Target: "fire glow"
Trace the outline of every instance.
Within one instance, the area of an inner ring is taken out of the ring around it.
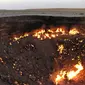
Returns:
[[[37,39],[43,40],[48,38],[49,39],[57,37],[59,34],[60,33],[62,35],[66,34],[65,33],[65,29],[63,28],[56,28],[52,29],[49,29],[45,31],[45,29],[42,29],[37,32],[36,31],[33,35],[33,37],[39,38]]]
[[[29,36],[29,33],[24,33],[24,34],[19,36],[15,35],[13,35],[14,40],[16,41],[26,37]]]
[[[68,32],[70,33],[68,34],[73,35],[78,34],[80,32],[75,28],[74,28]]]
[[[81,33],[76,29],[78,28],[72,28],[69,32],[64,28],[66,27],[61,27],[59,28],[54,28],[48,29],[46,30],[42,28],[38,30],[36,30],[32,32],[28,33],[24,33],[24,34],[19,36],[15,35],[13,35],[13,40],[16,41],[29,36],[29,35],[33,35],[32,36],[41,40],[47,39],[51,39],[56,37],[60,35],[75,35]]]
[[[83,69],[83,67],[81,63],[79,62],[78,64],[74,65],[74,68],[78,69],[76,71],[72,70],[68,72],[67,71],[63,71],[61,70],[58,75],[56,75],[54,79],[51,79],[54,77],[52,76],[51,75],[52,78],[50,79],[54,80],[53,81],[56,85],[60,83],[59,82],[64,80],[65,79],[71,80],[75,79],[75,78]]]

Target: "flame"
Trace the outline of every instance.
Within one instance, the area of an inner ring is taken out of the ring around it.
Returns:
[[[80,73],[81,70],[83,70],[83,67],[80,62],[78,65],[77,63],[74,67],[78,70],[76,71],[71,71],[67,73],[67,76],[69,80],[70,80]]]
[[[29,33],[25,33],[22,35],[18,36],[14,35],[13,39],[16,41],[26,37],[29,36]]]
[[[36,38],[41,39],[39,40],[50,39],[55,38],[60,35],[68,35],[66,34],[71,35],[75,35],[79,33],[80,32],[76,29],[78,28],[72,28],[69,32],[64,28],[66,27],[61,27],[59,28],[54,28],[48,29],[46,30],[42,28],[38,30],[35,30],[29,33],[25,33],[19,36],[15,35],[13,36],[13,40],[16,41],[29,36],[30,35],[31,35]],[[67,34],[67,32],[68,32],[68,33]]]
[[[56,85],[59,84],[60,81],[62,81],[67,78],[69,80],[71,80],[75,78],[83,69],[83,67],[81,63],[80,62],[77,64],[73,66],[78,70],[74,71],[74,70],[67,72],[69,71],[65,71],[61,70],[58,75],[54,74],[55,78],[52,76],[51,77],[52,80]],[[56,76],[55,77],[55,75],[56,75]],[[54,79],[53,80],[53,78],[54,78]]]
[[[64,78],[66,74],[66,71],[61,71],[59,76],[58,74],[55,80],[56,84],[57,85],[58,83],[58,82],[62,81]]]
[[[56,31],[56,33],[58,33],[61,32],[59,33],[65,34],[65,32],[66,34],[65,29],[61,28],[57,28]]]
[[[33,34],[33,37],[35,37],[39,39],[43,39],[41,40],[46,39],[48,38],[49,39],[54,38],[60,34],[57,33],[61,33],[63,36],[66,32],[64,28],[55,28],[53,29],[49,29],[45,31],[46,30],[42,29],[38,31]]]
[[[74,28],[70,30],[69,33],[70,35],[74,35],[79,33],[79,31],[75,28]]]
[[[58,50],[60,54],[62,53],[64,49],[64,45],[62,44],[58,46]]]

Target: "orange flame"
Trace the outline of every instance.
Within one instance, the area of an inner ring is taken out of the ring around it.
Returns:
[[[57,75],[55,81],[56,85],[59,84],[57,83],[63,80],[66,74],[66,71],[60,71],[60,75]]]
[[[81,63],[80,62],[74,66],[77,70],[75,71],[73,70],[68,72],[66,71],[61,70],[58,75],[55,76],[54,74],[55,78],[52,76],[51,77],[52,80],[56,85],[60,83],[59,82],[64,80],[66,78],[69,80],[74,79],[80,72],[81,71],[83,70],[83,67]],[[53,78],[55,79],[52,79]]]
[[[15,41],[19,40],[28,36],[29,36],[29,33],[25,33],[22,35],[18,36],[14,35],[14,37],[13,37]]]
[[[61,28],[57,28],[56,30],[56,34],[57,33],[61,32],[63,34],[67,33],[65,31],[65,29]]]
[[[61,33],[63,36],[66,32],[64,28],[55,28],[53,29],[49,29],[45,31],[46,30],[42,29],[38,31],[33,34],[33,37],[35,37],[39,39],[47,39],[48,38],[49,39],[54,38],[60,34],[57,33]]]
[[[74,28],[69,31],[69,35],[74,35],[79,33],[79,31],[75,28]]]
[[[70,80],[80,73],[81,70],[83,70],[83,67],[80,62],[78,65],[77,63],[74,67],[78,70],[76,71],[71,71],[67,73],[67,76],[69,80]]]
[[[58,50],[61,55],[64,49],[64,45],[62,44],[58,46]]]
[[[13,40],[16,41],[29,36],[29,35],[33,35],[32,36],[41,40],[47,39],[51,39],[56,37],[60,35],[68,35],[66,34],[71,35],[75,35],[79,33],[79,31],[75,28],[71,29],[69,32],[64,28],[66,27],[61,27],[59,28],[55,28],[47,29],[47,30],[40,28],[42,29],[36,30],[35,30],[29,33],[25,33],[19,36],[15,35],[13,36]],[[68,33],[67,34],[67,32],[68,32]]]

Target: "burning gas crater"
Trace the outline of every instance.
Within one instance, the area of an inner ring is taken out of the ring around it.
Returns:
[[[31,32],[22,34],[23,35],[19,34],[21,35],[13,35],[13,39],[12,37],[13,41],[16,41],[26,37],[31,36],[40,40],[49,39],[56,38],[58,36],[67,35],[72,36],[77,34],[84,35],[76,28],[75,27],[71,29],[68,31],[63,27],[59,28],[46,29],[46,30],[42,28],[38,30],[35,30]],[[69,81],[70,80],[74,80],[75,81],[77,77],[81,72],[84,68],[80,61],[78,63],[71,68],[69,69],[71,70],[66,71],[68,70],[63,70],[63,69],[52,73],[50,76],[51,81],[55,82],[53,83],[57,85],[61,83],[60,82],[64,81],[65,80]],[[60,53],[61,55],[64,48],[64,46],[62,45],[60,45],[58,50]]]
[[[84,69],[81,63],[79,62],[78,64],[74,65],[74,67],[76,70],[77,71],[72,70],[68,71],[64,71],[62,70],[57,73],[59,74],[53,73],[50,77],[50,78],[56,85],[60,83],[62,81],[66,79],[69,81],[70,80],[75,80],[75,78],[76,78],[79,73],[80,75],[80,72]]]
[[[80,33],[78,29],[76,28],[72,28],[69,32],[63,27],[59,28],[55,28],[49,29],[46,30],[42,28],[38,30],[36,30],[32,32],[28,33],[24,33],[24,34],[17,36],[19,35],[13,35],[13,40],[16,41],[23,38],[28,36],[31,35],[36,38],[40,39],[41,40],[47,39],[51,39],[56,37],[60,35],[75,35]]]

